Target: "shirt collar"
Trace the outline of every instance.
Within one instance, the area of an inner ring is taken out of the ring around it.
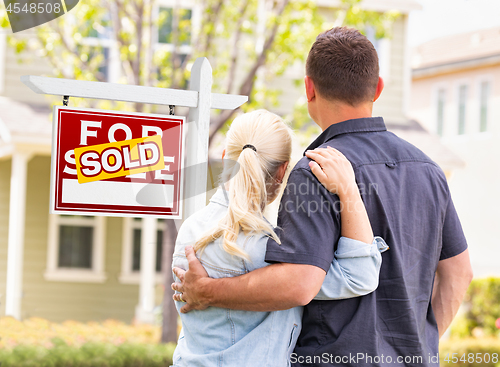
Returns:
[[[211,197],[210,202],[212,202],[228,207],[229,203],[229,192],[222,188],[218,188],[215,194]]]
[[[331,125],[318,136],[309,146],[306,150],[312,150],[317,148],[328,141],[340,135],[361,132],[368,132],[387,131],[386,127],[382,117],[372,117],[368,118],[361,118],[348,120]]]

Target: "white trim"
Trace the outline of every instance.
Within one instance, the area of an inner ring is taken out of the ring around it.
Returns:
[[[474,86],[476,91],[474,99],[476,103],[476,107],[473,112],[476,116],[477,122],[473,128],[472,132],[476,135],[487,135],[491,130],[493,121],[491,117],[492,113],[493,101],[494,76],[491,74],[484,74],[476,77],[474,82]],[[488,108],[487,119],[487,130],[483,132],[480,131],[481,125],[480,117],[481,115],[481,84],[485,82],[489,83],[489,91],[487,107]],[[471,121],[475,121],[474,119]]]
[[[6,53],[7,49],[6,46],[6,33],[0,33],[0,94],[4,92],[5,88],[5,75],[6,57]]]
[[[367,36],[368,40],[372,43],[376,50],[378,56],[379,64],[379,76],[383,78],[385,85],[389,84],[391,77],[391,69],[392,59],[391,49],[393,40],[386,37],[382,38],[376,38],[375,28],[370,25],[367,29]]]
[[[161,51],[172,52],[175,46],[171,43],[159,43],[159,34],[160,28],[158,27],[158,23],[160,12],[160,8],[182,9],[191,10],[191,26],[192,26],[194,21],[199,22],[201,18],[198,18],[199,12],[195,13],[195,8],[198,9],[193,2],[185,0],[181,2],[177,0],[160,0],[154,8],[153,11],[153,17],[155,25],[153,28],[152,40],[154,52]],[[191,27],[191,39],[188,45],[177,45],[177,52],[180,54],[192,54],[192,41],[195,36],[194,31],[198,31],[197,27]]]
[[[470,78],[462,78],[455,81],[453,89],[454,103],[455,114],[454,123],[449,125],[453,127],[453,131],[452,136],[458,136],[456,137],[466,136],[470,135],[470,120],[472,108],[471,107],[472,98],[471,97],[473,93],[473,85],[471,82]],[[460,89],[462,86],[466,86],[465,106],[465,110],[464,133],[459,135],[459,119],[460,97]]]
[[[6,280],[5,303],[5,315],[14,317],[19,320],[21,319],[22,296],[23,282],[24,248],[25,222],[26,192],[28,162],[32,154],[25,152],[15,152],[12,157],[12,162],[10,186],[10,194],[8,236],[7,269]]]
[[[4,143],[8,144],[11,143],[12,139],[12,137],[9,129],[0,117],[0,138],[3,142]]]
[[[66,217],[53,214],[49,214],[49,221],[47,263],[47,268],[44,274],[44,278],[49,281],[82,282],[86,282],[91,283],[96,282],[101,283],[105,281],[107,277],[104,271],[105,257],[105,233],[106,217],[101,216],[91,217]],[[93,235],[92,263],[92,269],[62,268],[58,267],[59,233],[59,225],[86,226],[91,226],[94,228]]]
[[[442,140],[445,143],[463,143],[468,141],[472,138],[471,121],[474,117],[472,113],[476,111],[473,105],[474,99],[472,98],[474,91],[474,85],[470,77],[465,77],[454,80],[450,85],[449,93],[450,97],[446,99],[450,101],[449,105],[446,109],[446,113],[448,113],[448,118],[445,118],[445,123],[446,125],[444,137]],[[465,111],[465,130],[464,134],[458,134],[459,122],[459,99],[460,87],[463,85],[467,86],[467,91]]]
[[[125,284],[140,284],[140,271],[132,271],[133,255],[133,233],[134,229],[142,229],[142,221],[137,221],[130,217],[124,217],[122,223],[122,249],[121,272],[118,278],[119,282]],[[156,272],[155,279],[155,284],[161,284],[163,281],[163,271],[161,272]],[[164,231],[164,222],[157,221],[157,230],[161,230]]]
[[[191,39],[197,39],[201,31],[202,11],[203,10],[200,5],[193,5],[192,9],[191,26]]]
[[[120,274],[118,278],[119,282],[123,284],[139,285],[140,283],[140,272],[132,272],[134,273],[126,274]],[[162,284],[164,279],[163,274],[157,272],[155,275],[154,280],[156,285]]]
[[[104,283],[108,277],[103,273],[96,273],[92,271],[69,269],[60,268],[56,271],[45,271],[44,276],[45,280],[50,281],[68,282],[87,283]]]
[[[383,78],[385,82],[389,83],[391,80],[391,74],[392,54],[391,50],[392,46],[392,39],[386,38],[382,38],[378,40],[378,45],[380,76]]]
[[[13,154],[15,150],[14,148],[14,144],[8,144],[6,145],[0,145],[0,159],[3,159],[10,158]]]
[[[445,91],[445,102],[443,114],[443,132],[442,137],[449,136],[449,111],[452,98],[450,98],[450,87],[449,83],[445,82],[440,82],[432,85],[431,90],[430,96],[431,100],[430,107],[431,105],[431,116],[430,120],[431,126],[427,126],[427,130],[431,131],[437,135],[438,131],[437,130],[438,121],[437,120],[438,98],[439,93],[440,89]]]

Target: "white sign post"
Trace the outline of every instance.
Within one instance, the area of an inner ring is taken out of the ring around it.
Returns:
[[[188,132],[186,142],[186,167],[184,199],[184,219],[188,217],[206,205],[206,197],[208,154],[208,145],[210,118],[210,109],[236,109],[248,100],[248,96],[217,94],[211,92],[212,84],[212,69],[207,58],[198,58],[191,69],[190,90],[181,90],[85,81],[81,81],[34,76],[22,76],[21,81],[36,93],[62,96],[111,100],[139,103],[182,106],[190,108],[188,120]]]
[[[81,81],[33,76],[22,76],[20,80],[36,93],[62,96],[111,100],[140,103],[181,106],[190,108],[187,126],[188,130],[185,145],[185,152],[186,156],[184,181],[185,185],[183,199],[184,207],[183,218],[185,219],[206,205],[206,198],[210,109],[236,109],[248,100],[248,96],[217,94],[211,92],[212,86],[212,69],[209,62],[206,58],[198,58],[191,69],[190,90],[180,90],[97,82]],[[136,309],[136,317],[138,321],[149,322],[153,321],[155,262],[156,243],[156,218],[152,217],[143,218],[141,256],[141,273],[139,303]]]

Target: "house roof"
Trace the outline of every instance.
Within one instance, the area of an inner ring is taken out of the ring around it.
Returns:
[[[29,144],[49,146],[50,148],[52,131],[52,124],[50,120],[51,109],[46,106],[42,106],[32,105],[16,101],[6,97],[0,97],[0,146],[12,144]]]
[[[413,52],[412,63],[414,77],[427,76],[429,73],[433,74],[460,69],[474,67],[490,63],[500,63],[500,27],[486,29],[455,35],[438,38],[416,47]]]
[[[439,137],[427,131],[420,123],[415,120],[409,120],[408,124],[400,124],[386,123],[387,129],[403,139],[414,145],[425,153],[445,171],[451,171],[465,166],[465,162],[451,150],[441,143]]]

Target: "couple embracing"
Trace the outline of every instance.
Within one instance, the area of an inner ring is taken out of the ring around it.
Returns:
[[[174,355],[174,366],[253,366],[438,366],[438,343],[457,311],[472,275],[466,241],[442,170],[421,151],[387,131],[382,117],[372,117],[372,106],[383,90],[376,51],[368,39],[355,29],[340,27],[319,34],[307,58],[305,84],[309,114],[323,131],[290,172],[280,204],[276,229],[263,216],[264,208],[278,196],[291,157],[291,131],[277,115],[261,110],[236,117],[228,132],[223,158],[238,165],[225,164],[223,175],[233,177],[215,193],[207,206],[187,219],[179,230],[173,260],[175,300],[183,326]]]

